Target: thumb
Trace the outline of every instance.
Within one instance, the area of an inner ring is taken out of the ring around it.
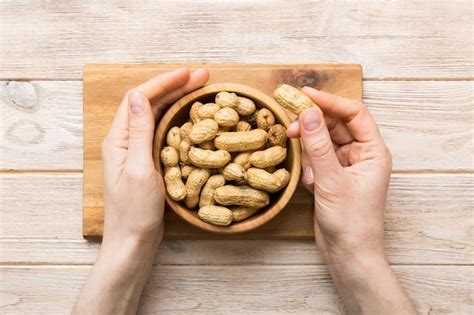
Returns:
[[[126,163],[132,168],[153,165],[152,151],[155,123],[154,118],[149,100],[144,95],[139,92],[132,92],[128,99],[128,125],[129,132],[128,147]]]
[[[322,112],[316,109],[312,108],[303,111],[299,117],[299,123],[301,127],[300,135],[312,169],[315,183],[320,182],[326,182],[326,180],[332,180],[334,176],[341,173],[342,167],[339,162],[335,153],[328,129],[322,116]]]

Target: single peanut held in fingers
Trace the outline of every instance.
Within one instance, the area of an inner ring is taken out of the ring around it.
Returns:
[[[243,116],[247,116],[253,114],[256,110],[256,106],[254,102],[250,99],[245,97],[238,97],[238,103],[235,109],[238,113],[239,115]]]
[[[215,151],[200,149],[193,146],[189,152],[189,159],[192,164],[198,167],[205,168],[219,168],[225,166],[231,159],[230,153],[224,150],[219,150]]]
[[[200,195],[199,204],[200,209],[201,207],[211,205],[215,204],[214,196],[214,192],[216,188],[220,187],[225,185],[225,180],[223,175],[219,174],[215,175],[210,176],[206,183],[203,187]]]
[[[277,102],[283,107],[298,115],[306,109],[311,108],[319,108],[311,99],[300,90],[294,87],[287,84],[283,84],[278,87],[274,92],[274,97]]]
[[[268,142],[270,146],[277,146],[286,147],[287,138],[286,129],[285,127],[280,124],[276,124],[271,127],[270,128],[268,132]]]
[[[174,147],[170,146],[165,146],[161,151],[160,156],[161,162],[164,166],[165,170],[171,167],[175,167],[177,166],[179,162],[179,158],[178,153]]]
[[[246,176],[246,172],[245,168],[240,165],[236,163],[229,163],[224,169],[222,174],[226,180],[230,181],[234,180],[238,181],[245,180]]]
[[[290,179],[290,173],[283,168],[276,171],[272,174],[262,169],[256,168],[251,168],[247,170],[247,183],[252,187],[263,190],[268,192],[273,193],[277,192],[284,188],[288,183]]]
[[[235,222],[240,222],[248,218],[256,213],[261,208],[252,207],[240,206],[236,206],[238,207],[233,207],[231,208],[232,214],[232,221]]]
[[[199,197],[201,190],[202,186],[206,183],[210,175],[209,170],[205,169],[197,169],[190,174],[186,182],[186,194],[185,203],[188,208],[191,209],[195,208],[199,202]]]
[[[213,205],[207,205],[209,206],[204,206],[199,209],[198,214],[199,218],[206,222],[216,225],[222,226],[226,226],[231,223],[233,218],[233,214],[231,210],[225,207]]]
[[[221,108],[214,116],[214,120],[216,121],[219,126],[226,127],[232,127],[236,125],[239,121],[239,116],[237,112],[233,109],[228,107],[224,107],[226,108]]]
[[[181,142],[181,137],[180,128],[178,127],[172,127],[168,132],[166,137],[166,141],[167,145],[172,147],[176,149],[177,150],[179,150],[179,146]]]
[[[250,163],[254,166],[258,168],[265,168],[278,165],[286,159],[287,153],[287,149],[280,146],[275,146],[269,148],[265,150],[253,152],[249,157]]]
[[[268,193],[253,188],[248,186],[242,186],[226,185],[216,189],[214,193],[214,198],[217,203],[225,206],[234,205],[243,206],[263,208],[269,204],[270,200]]]
[[[263,130],[259,129],[255,129],[250,131],[228,132],[224,132],[219,135],[215,138],[214,143],[217,148],[221,150],[225,150],[229,152],[239,152],[259,149],[265,144],[267,137],[267,133]]]
[[[194,144],[198,144],[202,143],[206,141],[213,140],[216,136],[219,128],[218,124],[215,120],[211,119],[204,119],[194,124],[189,135],[190,140]]]
[[[262,109],[257,112],[257,124],[258,128],[267,131],[275,124],[275,118],[272,112],[265,108]]]
[[[218,93],[217,94],[215,100],[216,104],[223,108],[225,107],[236,108],[239,102],[238,100],[238,96],[234,93],[232,93],[223,91]]]
[[[186,188],[181,178],[181,173],[178,167],[170,167],[165,173],[164,180],[166,185],[166,189],[168,194],[171,199],[176,201],[180,201],[186,198]]]

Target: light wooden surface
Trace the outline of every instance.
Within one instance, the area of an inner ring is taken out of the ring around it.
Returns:
[[[0,313],[68,313],[100,246],[84,241],[81,236],[82,178],[82,66],[87,63],[361,63],[364,69],[364,100],[374,115],[394,156],[394,168],[386,219],[387,256],[421,314],[468,314],[473,312],[473,145],[474,147],[472,1],[356,1],[352,2],[255,0],[237,1],[176,1],[62,2],[7,1],[0,2],[0,77],[4,80],[0,85],[0,247]],[[342,308],[324,265],[311,241],[194,241],[165,241],[157,256],[156,265],[143,297],[140,312],[187,313],[341,313]]]
[[[84,169],[83,235],[87,237],[92,236],[103,236],[103,196],[102,181],[101,144],[109,129],[117,107],[127,90],[159,74],[183,65],[86,65],[84,72]],[[207,65],[210,75],[209,86],[186,96],[189,97],[216,84],[225,84],[230,82],[234,85],[231,90],[241,95],[246,91],[235,84],[244,84],[255,89],[252,96],[260,99],[260,103],[274,104],[273,112],[279,117],[285,117],[287,126],[292,121],[287,118],[295,116],[281,108],[271,96],[279,84],[286,83],[301,87],[310,86],[346,97],[360,100],[362,96],[362,75],[360,65]],[[202,226],[209,231],[233,231],[234,235],[226,235],[211,233],[182,222],[178,216],[170,213],[166,216],[166,226],[165,239],[221,239],[225,238],[244,239],[273,239],[277,237],[284,239],[314,239],[314,233],[312,223],[313,197],[301,186],[292,198],[294,187],[299,183],[300,161],[298,141],[290,140],[294,143],[289,146],[289,164],[297,167],[287,166],[288,171],[298,174],[291,179],[287,187],[292,190],[279,200],[286,203],[291,197],[291,204],[278,216],[263,226],[248,233],[235,234],[235,231],[243,231],[269,216],[276,208],[229,227],[218,227],[201,221],[197,216],[195,211],[189,212],[177,203],[168,198],[166,204],[171,204],[188,217],[188,221]],[[161,137],[167,131],[162,129],[179,105],[175,104],[166,114],[158,126],[156,132]],[[298,146],[298,159],[290,158],[295,146]],[[199,68],[203,65],[189,65],[190,69]],[[184,97],[181,101],[187,102]]]

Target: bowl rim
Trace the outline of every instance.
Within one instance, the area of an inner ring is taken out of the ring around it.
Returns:
[[[218,226],[203,221],[198,217],[191,213],[195,211],[187,208],[178,202],[171,199],[165,191],[166,202],[175,213],[184,220],[194,226],[210,232],[225,234],[230,234],[246,232],[263,225],[272,219],[283,210],[293,195],[298,185],[301,172],[301,153],[300,144],[297,139],[288,139],[288,144],[287,149],[292,151],[293,160],[290,171],[290,181],[276,201],[271,207],[265,209],[263,213],[254,218],[251,217],[243,221],[226,226]],[[278,122],[283,124],[287,129],[291,121],[286,112],[276,101],[266,94],[252,87],[243,84],[233,83],[214,83],[203,87],[187,94],[171,105],[161,119],[155,131],[154,149],[155,161],[155,166],[159,172],[163,175],[163,169],[160,162],[159,153],[165,145],[166,139],[165,133],[172,127],[171,123],[176,113],[197,100],[211,94],[215,94],[222,91],[233,92],[241,96],[248,97],[271,111],[276,117]]]

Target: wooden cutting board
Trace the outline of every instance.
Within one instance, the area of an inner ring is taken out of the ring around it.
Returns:
[[[101,143],[108,131],[117,107],[126,91],[163,72],[175,69],[184,65],[86,65],[84,69],[84,185],[83,220],[83,237],[94,237],[101,236],[103,231],[103,202],[101,152]],[[299,87],[310,86],[345,97],[360,100],[362,99],[362,71],[360,65],[309,65],[187,65],[191,70],[203,67],[209,68],[211,74],[209,83],[225,82],[240,83],[254,87],[270,95],[279,84],[286,83]],[[313,197],[300,185],[288,205],[274,220],[255,230],[244,234],[223,236],[199,230],[181,219],[169,208],[165,213],[165,238],[172,239],[313,239]]]

